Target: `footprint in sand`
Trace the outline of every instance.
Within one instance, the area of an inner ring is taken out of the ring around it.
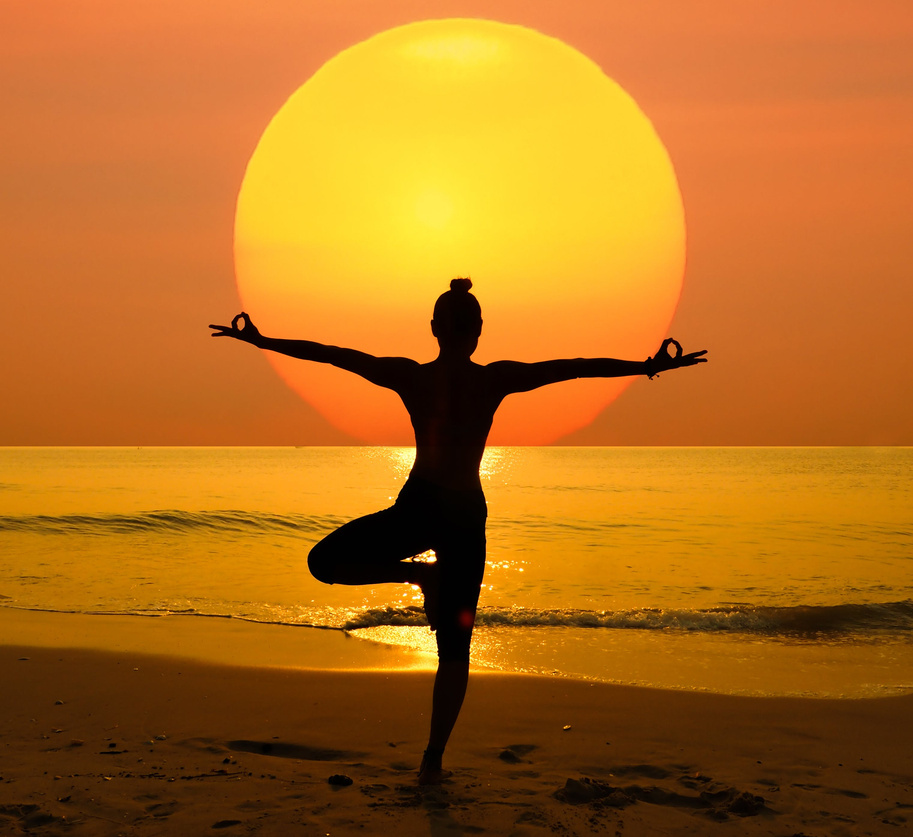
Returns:
[[[499,753],[498,758],[510,764],[529,763],[524,757],[536,749],[538,745],[526,744],[511,745],[505,748]]]
[[[725,786],[712,791],[703,791],[694,795],[680,793],[656,786],[628,785],[620,788],[602,781],[584,777],[580,779],[568,778],[565,785],[554,793],[556,799],[574,805],[593,805],[597,807],[623,808],[638,803],[697,809],[712,819],[724,820],[731,814],[741,817],[754,816],[765,810],[765,800],[759,796]]]

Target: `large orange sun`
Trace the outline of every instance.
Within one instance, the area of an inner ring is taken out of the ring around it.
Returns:
[[[381,33],[335,56],[289,98],[267,127],[247,167],[238,200],[235,230],[236,271],[243,305],[264,333],[353,347],[374,354],[433,360],[437,348],[429,327],[433,302],[455,276],[471,276],[485,322],[475,361],[595,356],[641,359],[654,352],[669,325],[680,294],[685,254],[683,206],[671,162],[653,127],[634,101],[590,60],[561,41],[523,27],[481,20],[451,19],[414,23]],[[399,398],[346,372],[267,353],[282,378],[336,426],[359,439],[375,443],[411,444],[413,434]],[[495,444],[541,444],[588,424],[631,380],[579,380],[508,398],[497,415],[490,439]]]

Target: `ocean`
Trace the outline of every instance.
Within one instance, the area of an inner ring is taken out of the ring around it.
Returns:
[[[489,508],[488,561],[473,644],[473,663],[484,668],[649,686],[743,694],[856,698],[913,691],[913,448],[683,448],[497,447],[488,449],[481,471]],[[320,585],[306,571],[309,547],[342,522],[390,505],[412,466],[413,449],[385,447],[305,447],[301,448],[0,448],[0,607],[32,610],[167,618],[170,614],[217,617],[344,632],[360,640],[433,652],[433,637],[425,624],[419,591],[409,586],[348,587]]]

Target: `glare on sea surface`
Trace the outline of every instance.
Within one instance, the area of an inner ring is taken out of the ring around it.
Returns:
[[[379,449],[388,459],[391,465],[393,473],[397,481],[405,481],[411,471],[415,458],[415,448],[406,446],[400,447],[394,446]]]
[[[437,663],[436,655],[437,649],[435,634],[427,627],[411,626],[376,626],[352,631],[351,632],[354,636],[394,647],[405,647],[411,650],[430,655],[428,663],[429,667]]]
[[[485,449],[479,468],[480,477],[483,482],[490,481],[498,477],[506,477],[509,473],[511,466],[519,454],[515,449],[508,447],[489,446]],[[415,448],[411,446],[391,446],[370,449],[372,457],[378,451],[387,458],[390,463],[393,474],[397,482],[405,481],[411,471],[415,458]]]

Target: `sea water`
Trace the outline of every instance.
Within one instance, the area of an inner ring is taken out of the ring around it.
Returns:
[[[489,448],[481,474],[489,506],[488,561],[473,644],[473,663],[497,670],[546,673],[601,681],[739,693],[857,697],[913,691],[913,448],[626,448]],[[200,615],[344,631],[360,639],[433,652],[435,642],[424,620],[419,590],[406,585],[326,586],[310,578],[305,560],[312,544],[348,519],[389,506],[408,474],[414,453],[411,448],[364,447],[300,448],[0,448],[0,606],[87,614]]]

